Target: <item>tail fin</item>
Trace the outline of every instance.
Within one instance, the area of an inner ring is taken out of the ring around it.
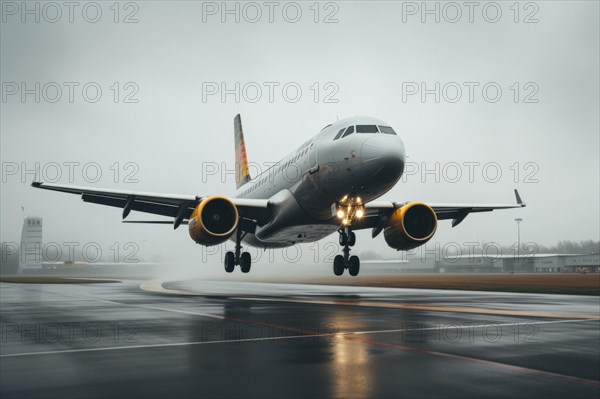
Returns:
[[[241,118],[240,114],[237,114],[234,119],[234,134],[235,144],[236,166],[236,187],[238,189],[251,180],[250,176],[246,150],[243,133]]]

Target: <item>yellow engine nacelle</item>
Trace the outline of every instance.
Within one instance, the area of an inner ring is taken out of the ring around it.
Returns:
[[[203,199],[193,212],[189,220],[189,232],[190,236],[196,243],[207,246],[216,245],[224,242],[233,235],[238,225],[239,216],[237,208],[227,197],[213,196]]]
[[[401,207],[395,210],[391,216],[387,226],[384,230],[384,236],[386,241],[389,246],[397,250],[410,250],[426,243],[435,234],[437,227],[437,218],[433,209],[429,206],[423,203],[417,202],[412,202]]]

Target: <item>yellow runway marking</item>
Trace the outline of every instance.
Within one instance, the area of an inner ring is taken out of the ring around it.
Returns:
[[[416,304],[396,303],[380,301],[364,301],[358,300],[354,301],[344,300],[326,300],[307,298],[264,297],[227,296],[228,298],[236,300],[255,301],[269,301],[324,305],[385,308],[392,309],[402,309],[435,312],[446,312],[508,316],[568,319],[576,318],[590,320],[600,320],[600,315],[596,314],[534,311],[528,311],[460,306],[448,306],[429,304]],[[151,292],[175,295],[200,296],[206,296],[205,294],[188,291],[168,289],[161,286],[165,281],[154,280],[153,281],[145,282],[140,285],[140,289]]]
[[[274,301],[311,304],[352,306],[359,307],[369,307],[416,310],[427,311],[483,314],[509,316],[556,318],[564,318],[571,319],[576,318],[594,320],[600,320],[600,315],[596,314],[553,312],[531,311],[526,311],[459,306],[445,306],[425,304],[406,304],[375,301],[321,300],[305,299],[295,299],[272,297],[274,298],[240,297],[234,297],[231,299],[262,301]]]
[[[149,281],[141,282],[140,288],[145,291],[152,292],[170,294],[175,295],[198,296],[198,294],[186,291],[168,289],[163,287],[162,284],[165,282],[161,280],[153,280]]]

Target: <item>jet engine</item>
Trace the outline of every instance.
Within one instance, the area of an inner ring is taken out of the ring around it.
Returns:
[[[220,244],[224,242],[233,235],[238,225],[238,211],[236,205],[225,197],[218,196],[206,197],[201,201],[193,212],[189,220],[189,233],[191,237],[196,243],[207,246],[216,245]]]
[[[437,227],[437,218],[433,209],[429,206],[423,203],[417,202],[411,202],[395,210],[389,219],[388,224],[384,230],[384,236],[386,241],[389,246],[397,250],[410,250],[426,243],[435,234]]]

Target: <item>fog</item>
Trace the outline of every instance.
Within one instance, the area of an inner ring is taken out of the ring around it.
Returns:
[[[221,269],[222,248],[203,248],[193,243],[184,225],[174,232],[170,225],[122,225],[120,209],[84,203],[77,196],[34,189],[29,186],[35,175],[56,183],[141,191],[203,195],[233,195],[234,190],[233,116],[241,112],[249,160],[260,166],[275,162],[337,118],[367,114],[387,121],[402,136],[408,155],[407,175],[384,198],[396,201],[514,203],[513,188],[518,188],[527,208],[471,215],[455,229],[443,220],[433,241],[439,243],[496,242],[505,247],[517,241],[516,217],[523,218],[520,240],[550,246],[562,240],[600,240],[599,191],[599,2],[562,2],[519,3],[518,14],[510,2],[496,3],[501,17],[483,1],[473,12],[471,23],[467,8],[458,3],[462,17],[442,3],[426,3],[440,15],[421,13],[422,2],[348,2],[320,3],[318,16],[311,3],[294,3],[303,11],[297,23],[288,3],[278,3],[270,23],[267,8],[260,3],[262,18],[241,3],[227,3],[239,16],[221,13],[222,3],[160,2],[119,3],[119,13],[103,2],[97,23],[83,2],[73,12],[73,23],[66,8],[55,23],[56,11],[38,3],[39,20],[20,9],[24,3],[3,3],[1,31],[1,240],[19,242],[23,213],[44,217],[44,242],[98,243],[105,253],[133,242],[144,260]],[[257,260],[264,270],[296,270],[300,265],[324,262],[335,248],[336,235],[315,244],[309,244]],[[369,231],[360,231],[356,251],[393,254],[380,236],[372,240]],[[132,212],[128,219],[160,219]]]

